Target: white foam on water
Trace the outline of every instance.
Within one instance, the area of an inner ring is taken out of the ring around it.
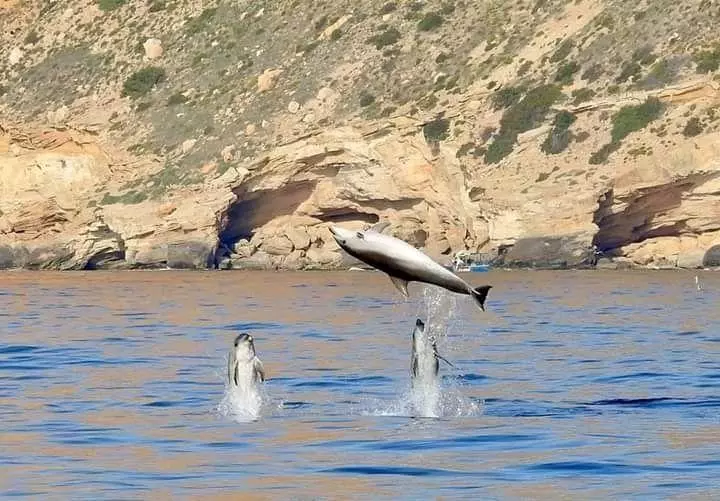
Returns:
[[[248,422],[256,420],[261,416],[266,403],[268,403],[268,398],[265,392],[262,384],[242,384],[238,386],[232,385],[225,378],[224,394],[216,409],[217,413],[222,417],[230,419],[237,422]]]

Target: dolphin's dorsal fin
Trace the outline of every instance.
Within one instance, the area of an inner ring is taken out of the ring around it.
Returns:
[[[392,282],[398,290],[402,293],[405,298],[408,298],[409,296],[407,288],[408,284],[408,281],[394,276],[389,276]]]
[[[383,222],[379,222],[370,227],[367,231],[370,231],[378,233],[382,233],[390,224],[389,222],[385,221]]]

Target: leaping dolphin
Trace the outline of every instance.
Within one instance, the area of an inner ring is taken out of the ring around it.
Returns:
[[[475,288],[416,248],[399,239],[381,233],[390,224],[384,221],[364,231],[354,231],[331,225],[329,229],[337,243],[345,252],[371,266],[388,274],[394,285],[405,297],[409,297],[407,286],[410,281],[422,282],[438,286],[453,292],[472,296],[482,311],[491,285],[485,285]]]

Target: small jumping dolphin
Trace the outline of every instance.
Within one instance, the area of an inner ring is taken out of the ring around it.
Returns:
[[[405,242],[394,237],[382,234],[381,232],[390,224],[384,221],[364,231],[353,231],[335,226],[328,227],[338,245],[350,255],[381,271],[387,273],[395,286],[407,299],[408,295],[407,287],[409,281],[416,281],[436,285],[456,293],[471,295],[482,310],[491,285],[486,285],[474,288],[451,271],[437,263],[424,253]]]
[[[455,367],[438,353],[435,339],[428,338],[425,332],[425,325],[423,321],[418,318],[412,333],[411,372],[413,380],[418,379],[426,379],[437,377],[439,370],[439,360],[443,360],[451,366]]]
[[[265,381],[265,374],[263,364],[256,354],[253,337],[246,333],[241,333],[235,339],[228,358],[228,381],[231,386],[246,388],[259,382]]]

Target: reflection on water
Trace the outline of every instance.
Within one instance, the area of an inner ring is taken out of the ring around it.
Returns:
[[[716,495],[720,468],[720,275],[701,272],[702,292],[696,289],[693,272],[496,272],[466,275],[471,285],[493,284],[484,314],[467,297],[445,293],[413,283],[405,301],[381,273],[142,272],[22,273],[0,274],[2,330],[0,337],[0,492],[9,495],[104,498],[211,497],[244,498],[506,498],[710,498]],[[411,331],[418,316],[438,341],[438,350],[456,366],[441,365],[439,418],[417,418],[410,388]],[[249,408],[226,393],[226,355],[238,330],[251,332],[268,376],[255,419],[240,419],[230,411]]]

